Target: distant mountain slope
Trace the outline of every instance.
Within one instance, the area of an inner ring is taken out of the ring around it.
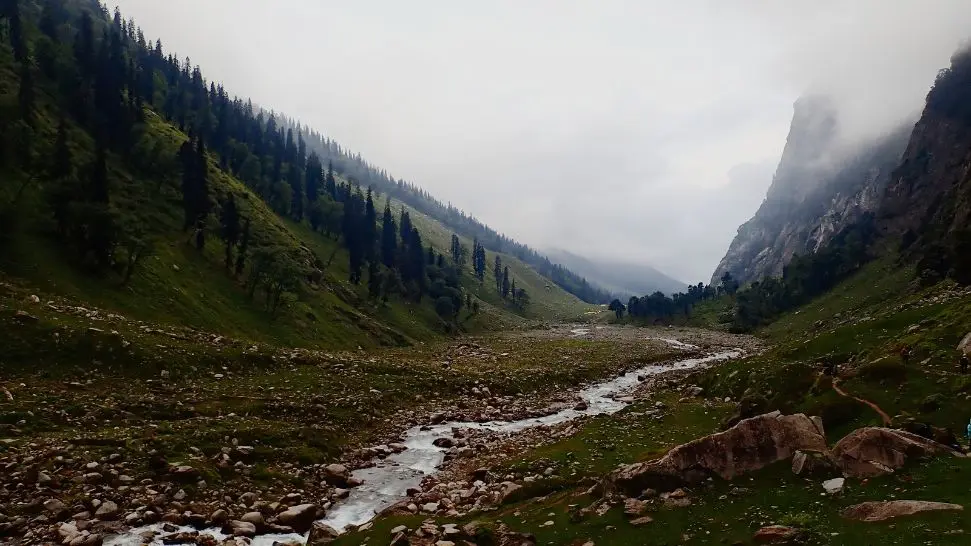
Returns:
[[[332,164],[336,171],[363,187],[373,187],[377,192],[385,193],[429,217],[469,240],[477,239],[487,250],[514,256],[521,262],[530,266],[539,274],[550,279],[556,285],[587,303],[607,303],[611,295],[584,282],[583,275],[572,271],[567,264],[558,264],[534,249],[503,234],[449,203],[443,203],[419,186],[401,179],[396,179],[384,170],[373,166],[359,154],[343,148],[340,144],[297,120],[268,112],[268,114],[280,117],[281,126],[305,136],[308,151],[317,153],[325,164]]]
[[[907,144],[912,123],[905,123],[890,133],[849,149],[841,143],[838,113],[831,99],[821,96],[802,97],[795,103],[792,123],[784,152],[765,199],[753,218],[741,226],[730,247],[713,274],[712,282],[717,283],[724,273],[729,272],[743,284],[769,276],[779,276],[794,255],[814,253],[844,228],[854,223],[865,214],[875,212],[887,183]]]
[[[610,260],[591,260],[562,249],[549,249],[545,252],[551,260],[564,266],[584,277],[591,283],[619,296],[644,296],[658,291],[670,295],[684,290],[688,284],[677,280],[650,266]]]

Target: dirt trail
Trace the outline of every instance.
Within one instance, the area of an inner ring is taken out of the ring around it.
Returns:
[[[874,402],[851,395],[839,387],[837,379],[834,379],[832,386],[835,391],[842,396],[845,397],[851,398],[872,408],[875,412],[879,414],[883,421],[883,425],[890,425],[892,420],[890,416],[885,412]]]

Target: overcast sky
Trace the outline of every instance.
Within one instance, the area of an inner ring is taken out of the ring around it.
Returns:
[[[200,65],[208,79],[223,82],[229,91],[302,120],[397,176],[412,181],[500,230],[538,248],[559,247],[591,257],[649,263],[683,281],[707,280],[742,222],[751,217],[764,196],[785,141],[794,100],[805,92],[833,93],[843,109],[842,125],[860,136],[883,130],[919,107],[938,70],[946,66],[953,50],[971,34],[971,0],[696,0],[646,1],[491,0],[484,2],[445,0],[115,0],[126,16],[133,16],[149,38],[161,37],[165,48]]]

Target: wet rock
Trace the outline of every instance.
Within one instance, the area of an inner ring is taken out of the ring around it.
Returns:
[[[241,516],[240,521],[251,523],[258,529],[260,529],[265,525],[265,521],[263,515],[259,512],[249,512]]]
[[[319,546],[332,543],[340,534],[333,528],[323,523],[318,522],[313,524],[308,537],[307,546]]]
[[[890,473],[902,467],[910,460],[926,458],[944,454],[960,456],[957,452],[943,445],[906,431],[875,427],[867,427],[853,431],[838,442],[831,451],[835,461],[846,477],[870,477]]]
[[[799,534],[799,530],[795,528],[781,525],[774,525],[764,527],[758,530],[753,537],[753,541],[760,544],[781,544],[789,542],[795,539]]]
[[[743,420],[729,430],[701,438],[674,448],[658,460],[623,466],[608,476],[605,485],[608,490],[616,489],[634,497],[648,487],[663,490],[671,490],[682,485],[699,483],[713,476],[729,479],[791,457],[798,450],[825,451],[827,447],[825,436],[813,421],[803,414],[785,415],[775,412]]]
[[[442,437],[434,440],[433,443],[434,446],[442,448],[449,448],[454,447],[455,443],[453,439],[448,437]]]
[[[577,411],[586,411],[589,407],[588,403],[585,401],[581,401],[575,405],[573,409]]]
[[[324,469],[323,477],[326,482],[337,487],[348,487],[347,483],[350,476],[349,470],[343,464],[328,464]]]
[[[238,520],[233,520],[229,522],[228,527],[227,534],[240,537],[252,537],[256,535],[256,528],[254,524]]]
[[[281,513],[277,516],[277,521],[281,524],[291,527],[296,531],[302,533],[308,531],[311,527],[315,519],[318,519],[318,514],[319,508],[313,504],[302,504],[291,508]]]
[[[962,511],[964,506],[956,504],[911,500],[895,500],[893,501],[882,501],[866,502],[848,507],[842,513],[843,517],[864,522],[872,522],[881,521],[901,516],[911,515],[924,512],[939,511]]]

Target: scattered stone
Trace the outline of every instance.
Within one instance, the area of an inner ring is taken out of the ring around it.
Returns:
[[[642,516],[637,518],[630,521],[630,524],[636,527],[639,527],[653,522],[653,518],[649,516]]]
[[[324,469],[324,480],[330,484],[339,487],[347,487],[350,473],[346,466],[339,464],[329,464]]]
[[[258,529],[262,528],[265,524],[264,516],[259,512],[249,512],[240,517],[240,521],[248,522],[251,523]]]

